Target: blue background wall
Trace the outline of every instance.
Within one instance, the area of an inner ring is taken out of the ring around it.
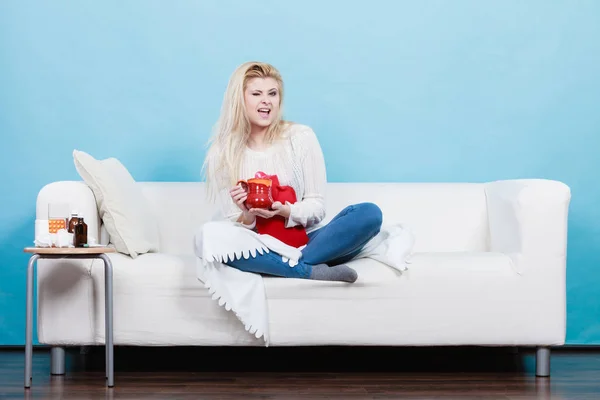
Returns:
[[[600,1],[557,1],[354,1],[226,1],[30,2],[0,1],[0,112],[2,191],[0,202],[0,345],[24,344],[25,257],[21,249],[32,243],[36,194],[43,185],[51,181],[78,179],[70,154],[75,147],[99,157],[118,156],[137,180],[198,181],[206,140],[217,117],[228,76],[238,64],[251,59],[270,61],[280,69],[286,82],[288,118],[311,125],[320,137],[331,181],[484,181],[509,178],[538,177],[562,180],[572,187],[568,265],[568,343],[600,345],[600,157]]]

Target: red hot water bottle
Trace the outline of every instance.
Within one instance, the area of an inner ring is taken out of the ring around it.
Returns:
[[[300,225],[289,228],[285,228],[285,218],[281,216],[277,215],[271,218],[256,217],[256,229],[259,234],[268,234],[291,246],[298,248],[308,243],[308,236],[304,227]],[[294,204],[297,200],[295,190],[290,186],[281,186],[276,175],[265,175],[260,173],[261,177],[271,179],[272,183],[271,189],[273,201],[277,201],[283,204],[287,202]]]

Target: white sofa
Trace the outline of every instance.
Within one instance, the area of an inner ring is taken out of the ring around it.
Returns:
[[[549,347],[564,344],[566,327],[565,281],[568,207],[570,202],[570,190],[565,184],[556,181],[531,179],[476,183],[329,183],[327,191],[328,219],[348,204],[371,200],[382,208],[385,222],[402,221],[414,231],[416,240],[408,271],[402,274],[374,260],[362,259],[351,262],[360,277],[354,284],[293,279],[265,278],[271,346],[344,345],[440,346],[467,345],[494,346],[532,346],[537,348],[537,375],[549,376]],[[134,259],[119,253],[110,256],[114,267],[114,345],[165,346],[263,346],[264,342],[248,333],[234,315],[217,304],[197,278],[193,242],[196,229],[211,216],[212,210],[207,206],[202,183],[159,182],[139,182],[156,216],[160,229],[160,252],[141,255]],[[104,301],[103,270],[101,261],[71,260],[40,260],[38,269],[38,341],[59,349],[67,346],[104,344]],[[92,191],[84,182],[63,181],[51,183],[40,190],[37,200],[37,219],[45,219],[49,202],[67,202],[85,214],[90,236],[106,241]]]

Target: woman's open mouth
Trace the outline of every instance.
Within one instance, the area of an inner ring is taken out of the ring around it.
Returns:
[[[271,110],[266,108],[261,108],[257,110],[259,111],[258,112],[262,119],[268,119]]]

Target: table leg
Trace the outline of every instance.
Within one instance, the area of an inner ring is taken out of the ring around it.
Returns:
[[[39,257],[39,255],[35,254],[30,257],[27,270],[26,291],[26,331],[25,338],[26,342],[25,351],[25,369],[24,384],[25,388],[30,388],[32,379],[32,349],[33,311],[34,277],[34,268],[36,261]]]
[[[106,369],[107,387],[114,387],[114,362],[113,339],[113,268],[109,257],[105,254],[101,254],[100,256],[103,260],[105,265],[105,328],[106,332],[105,334],[106,338],[105,342],[106,356]]]

